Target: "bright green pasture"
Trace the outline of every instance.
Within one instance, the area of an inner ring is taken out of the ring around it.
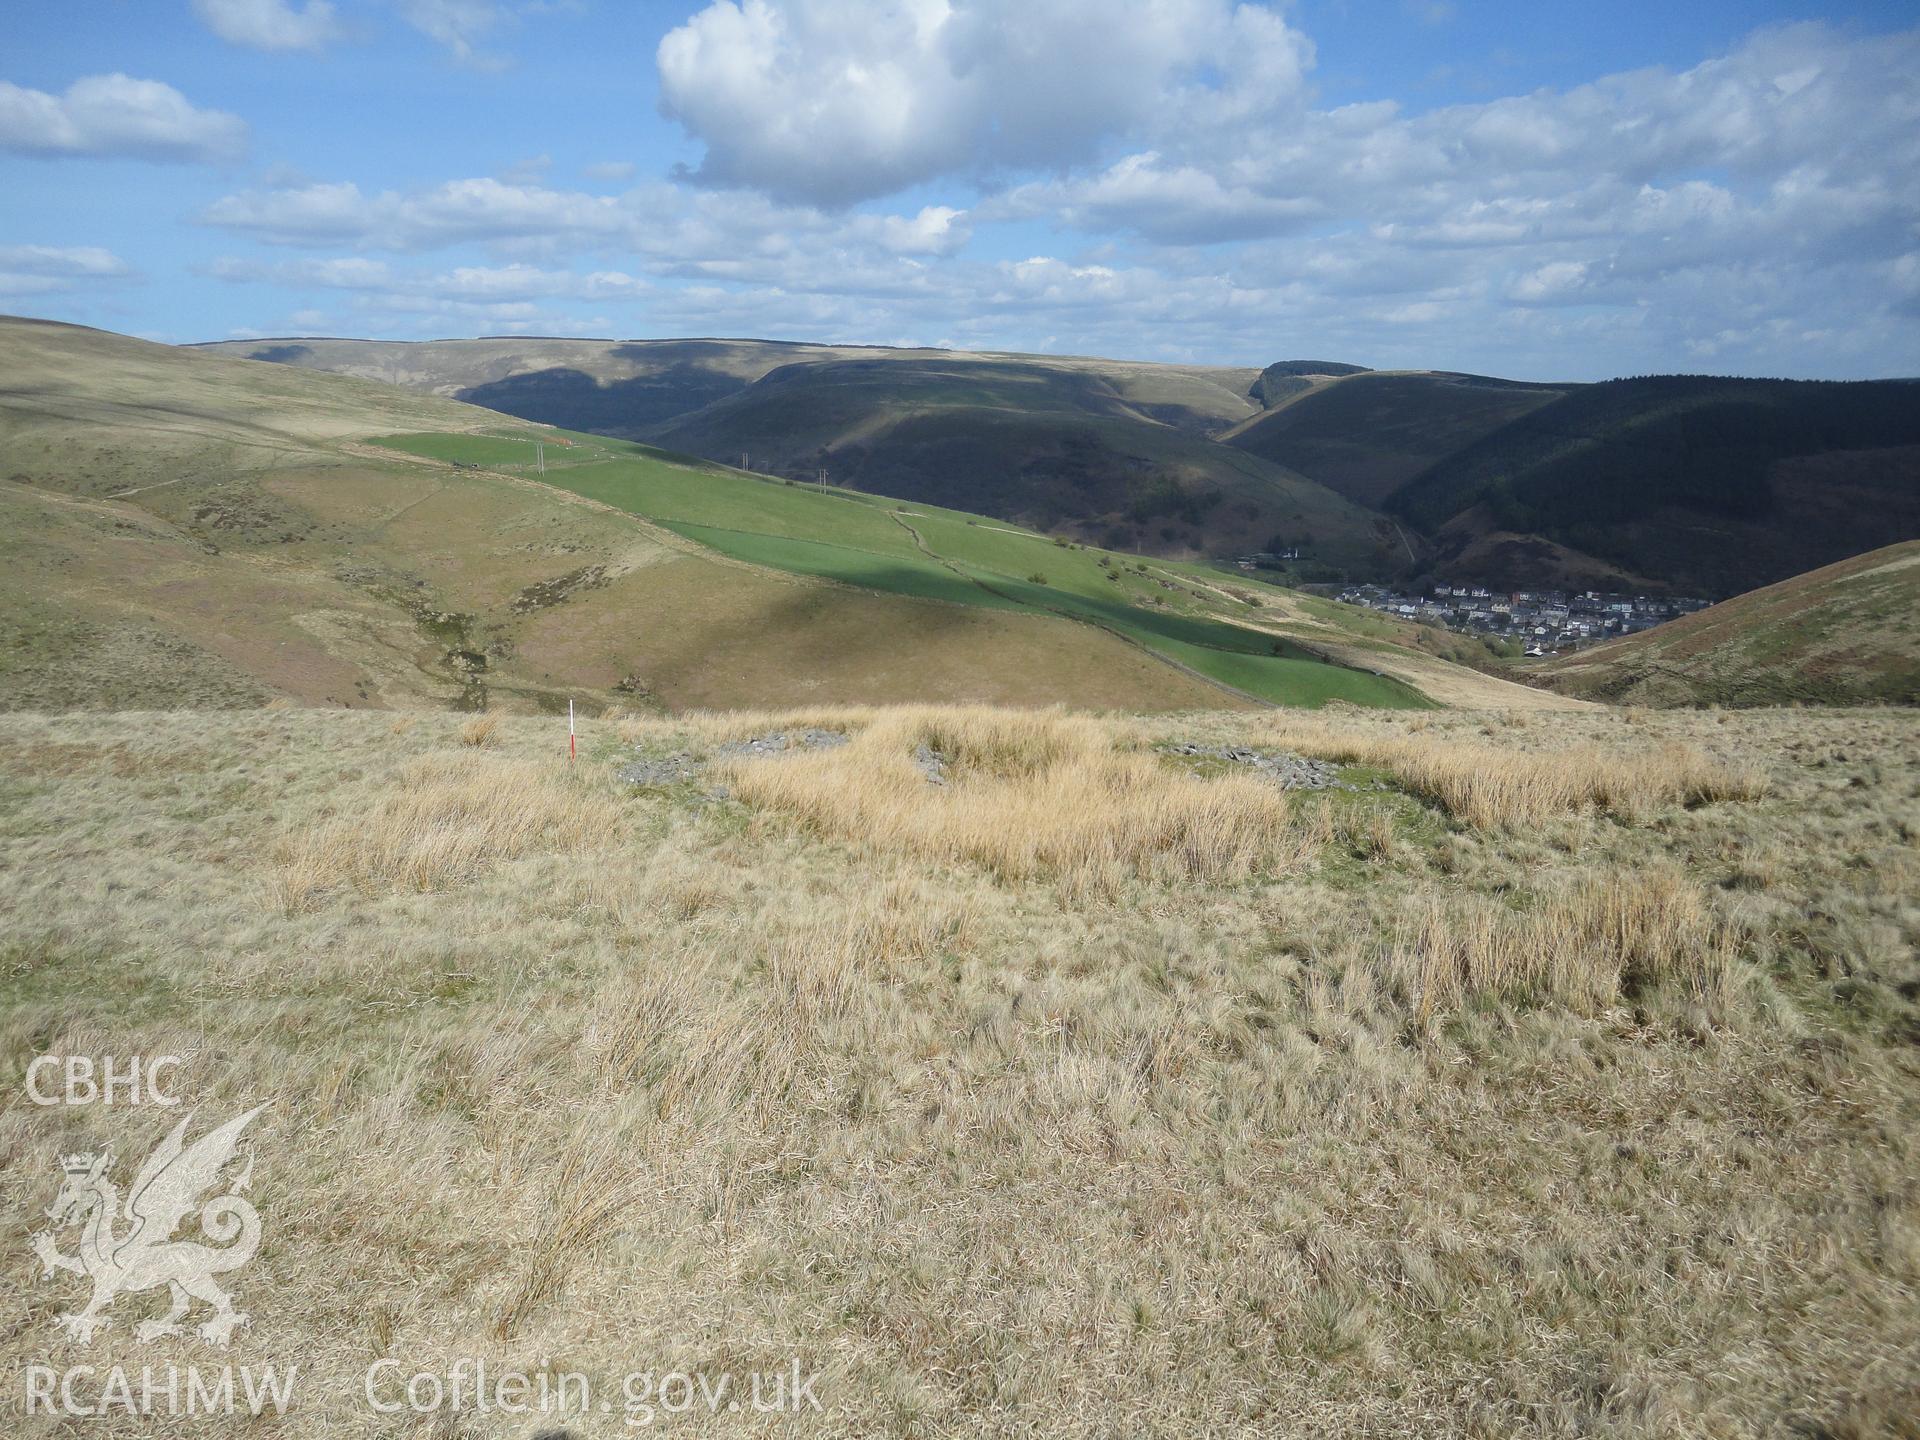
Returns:
[[[1313,707],[1334,699],[1375,707],[1410,708],[1430,703],[1404,683],[1322,661],[1297,645],[1217,619],[1164,577],[1199,578],[1203,569],[1060,543],[1000,521],[936,507],[762,477],[604,437],[565,432],[572,446],[558,445],[555,432],[501,428],[491,433],[399,435],[374,442],[423,457],[532,473],[536,438],[546,439],[544,482],[646,518],[721,553],[756,564],[915,597],[1057,616],[1095,624],[1223,684],[1278,704]]]

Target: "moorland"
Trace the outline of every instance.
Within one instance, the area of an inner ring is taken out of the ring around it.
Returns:
[[[295,1404],[280,1421],[204,1418],[193,1434],[516,1436],[627,1430],[628,1414],[369,1416],[368,1367],[583,1375],[617,1404],[625,1374],[817,1372],[822,1415],[648,1414],[676,1434],[1028,1435],[1903,1436],[1920,1405],[1920,711],[1913,708],[1914,544],[1895,544],[1582,654],[1504,671],[1485,647],[1214,564],[1196,523],[1153,551],[926,497],[735,466],[646,437],[546,424],[438,393],[424,370],[353,376],[8,319],[0,347],[0,1195],[17,1241],[0,1273],[6,1363],[111,1367],[163,1302],[129,1295],[87,1340],[57,1330],[79,1282],[40,1273],[27,1235],[54,1227],[62,1155],[148,1155],[177,1112],[29,1104],[19,1078],[39,1055],[180,1055],[171,1091],[203,1120],[259,1110],[247,1178],[265,1238],[234,1288],[248,1316],[223,1351],[188,1335],[141,1342],[148,1362],[299,1366]],[[1320,455],[1328,500],[1383,521],[1425,443],[1412,386],[1473,392],[1448,434],[1534,423],[1585,392],[1308,362],[1228,375],[1086,361],[1044,380],[1134,425],[1247,457],[1249,482]],[[710,393],[688,415],[744,405],[790,355],[675,351]],[[1395,461],[1345,452],[1307,404],[1358,405]],[[478,369],[457,388],[526,383],[489,342],[459,342]],[[994,409],[1028,382],[999,363],[964,380]],[[1179,402],[1284,458],[1263,458],[1157,407]],[[1586,474],[1550,444],[1532,473]],[[20,1416],[23,1435],[71,1434],[68,1420]],[[146,1433],[136,1417],[106,1416],[93,1434]],[[858,350],[804,363],[894,364]]]

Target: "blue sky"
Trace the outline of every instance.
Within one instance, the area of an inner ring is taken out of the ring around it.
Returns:
[[[1573,380],[1661,370],[1852,377],[1920,373],[1920,34],[1909,5],[1472,4],[1470,0],[1307,0],[1271,7],[1211,0],[719,0],[709,5],[547,0],[83,0],[14,8],[0,75],[0,307],[176,341],[258,335],[721,334],[1084,353],[1241,364],[1305,357]]]

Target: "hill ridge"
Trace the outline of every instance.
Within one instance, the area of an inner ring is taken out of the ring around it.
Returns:
[[[1508,587],[1633,588],[1714,598],[1741,592],[1884,542],[1920,535],[1920,437],[1896,418],[1918,411],[1903,380],[1809,382],[1678,375],[1584,383],[1513,380],[1461,371],[1375,370],[1340,361],[1281,360],[1262,369],[982,351],[698,337],[620,341],[514,337],[450,341],[305,340],[218,342],[204,348],[362,375],[576,430],[657,443],[796,479],[829,477],[898,498],[952,505],[1131,551],[1185,559],[1295,553],[1278,573],[1290,581],[1455,581]]]
[[[1920,541],[1907,541],[1863,553],[1728,600],[1649,631],[1611,641],[1537,666],[1536,674],[1565,693],[1617,703],[1750,706],[1813,702],[1828,704],[1920,704]]]
[[[796,702],[818,688],[865,703],[936,698],[1150,710],[1218,706],[1226,692],[1260,702],[1419,705],[1426,676],[1471,688],[1475,677],[1415,651],[1399,667],[1327,661],[1293,636],[1358,637],[1255,580],[1225,590],[1176,564],[1096,552],[936,506],[914,521],[942,560],[932,581],[906,542],[867,544],[859,524],[901,535],[885,501],[859,492],[795,485],[639,444],[541,426],[372,380],[241,361],[71,325],[0,320],[0,434],[12,471],[5,485],[0,670],[9,707],[258,705],[275,698],[352,707],[564,708],[565,701],[682,707]],[[1272,620],[1256,633],[1223,618],[1263,604]],[[731,505],[748,523],[721,534]],[[1398,634],[1377,640],[1383,654],[1400,651]]]

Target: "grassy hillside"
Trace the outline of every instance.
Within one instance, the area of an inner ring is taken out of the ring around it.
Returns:
[[[1914,860],[1920,734],[1910,713],[1592,714],[1518,725],[1485,715],[1195,716],[1150,723],[969,709],[811,710],[587,723],[576,765],[547,719],[330,712],[0,717],[0,1068],[13,1092],[36,1054],[187,1054],[168,1086],[203,1130],[261,1104],[247,1146],[264,1247],[224,1283],[251,1318],[230,1349],[131,1339],[165,1297],[123,1294],[91,1343],[56,1336],[84,1281],[38,1273],[28,1231],[72,1253],[77,1230],[46,1218],[66,1152],[113,1150],[123,1180],[186,1110],[0,1108],[0,1206],[18,1221],[0,1363],[98,1367],[178,1364],[299,1365],[290,1412],[279,1422],[191,1421],[193,1436],[439,1434],[510,1440],[551,1432],[858,1436],[1649,1435],[1900,1435],[1920,1391]],[[436,1373],[469,1354],[503,1372],[578,1372],[591,1385],[586,1413],[483,1411],[466,1409],[375,1418],[363,1393],[371,1363]],[[818,1415],[667,1415],[627,1374],[788,1374],[817,1371]],[[1167,741],[1291,748],[1325,758],[1362,789],[1305,796],[1156,753]],[[847,735],[839,749],[741,759],[723,744],[806,725]],[[637,788],[618,776],[637,756],[692,756],[696,779]]]
[[[1017,366],[1043,381],[1095,380],[1146,414],[1198,431],[1221,429],[1258,409],[1250,392],[1260,372],[1230,367],[1180,366],[1079,357],[1029,356],[737,339],[611,340],[498,337],[488,339],[400,342],[321,338],[220,342],[194,348],[367,378],[471,402],[521,418],[630,438],[643,438],[661,423],[725,397],[785,365],[861,360],[887,364]]]
[[[1179,581],[1182,573],[1131,556],[1083,548],[967,514],[710,467],[694,468],[650,447],[577,433],[566,447],[548,443],[544,482],[643,517],[690,540],[756,565],[907,595],[1025,615],[1063,617],[1135,643],[1197,674],[1264,700],[1308,707],[1334,699],[1390,707],[1422,703],[1416,690],[1386,675],[1329,664],[1276,630],[1238,623],[1256,607],[1226,592]],[[450,462],[505,464],[500,448],[519,446],[518,472],[530,470],[535,431],[484,436],[433,434],[386,437],[380,444]]]
[[[0,321],[0,432],[5,454],[0,690],[10,708],[259,704],[281,696],[312,704],[551,708],[574,696],[591,704],[685,706],[935,697],[1151,710],[1243,702],[1423,704],[1404,681],[1327,662],[1280,635],[1223,621],[1246,603],[1127,558],[1096,559],[943,512],[909,522],[866,497],[824,496],[628,444],[517,427],[488,412],[366,381],[171,349],[73,327]],[[547,436],[550,485],[534,474],[534,436]]]
[[[0,694],[10,708],[258,704],[278,697],[329,705],[553,707],[572,694],[591,704],[725,705],[851,695],[879,701],[938,694],[1016,702],[1152,708],[1234,703],[1232,697],[1107,634],[1039,613],[932,604],[742,565],[634,517],[505,475],[424,464],[360,442],[392,429],[497,427],[498,415],[362,381],[185,352],[73,327],[4,320],[0,327],[0,436],[5,455]]]
[[[1444,460],[1390,497],[1388,508],[1439,539],[1435,566],[1444,571],[1491,531],[1539,536],[1687,593],[1718,596],[1751,589],[1883,544],[1920,535],[1920,381],[1838,383],[1652,377],[1581,387]]]
[[[1367,368],[1346,363],[1308,360],[1275,362],[1265,367],[1251,390],[1252,396],[1266,408],[1271,408],[1310,388],[1316,380],[1365,373]]]
[[[1406,549],[1382,520],[1306,479],[1208,439],[1258,412],[1257,371],[1088,359],[798,345],[753,341],[453,341],[412,344],[332,340],[234,342],[205,349],[386,380],[572,429],[655,442],[669,449],[808,480],[824,467],[835,482],[898,498],[966,508],[1121,548],[1171,555],[1244,553],[1284,537],[1338,572],[1378,574],[1406,564]]]
[[[1264,370],[744,340],[595,341],[499,338],[411,343],[317,339],[229,342],[204,349],[371,378],[578,430],[653,442],[716,460],[809,481],[824,467],[833,482],[918,503],[965,508],[1110,547],[1187,558],[1302,546],[1302,575],[1325,580],[1439,576],[1494,584],[1649,589],[1714,596],[1736,593],[1920,532],[1920,413],[1911,381],[1839,385],[1669,376],[1560,387],[1441,372],[1374,372],[1332,361],[1280,361]]]
[[[0,795],[0,1075],[16,1094],[37,1055],[182,1057],[167,1086],[182,1107],[0,1105],[0,1209],[19,1218],[0,1365],[60,1367],[84,1404],[123,1366],[299,1368],[284,1417],[195,1420],[195,1436],[421,1434],[512,1440],[540,1434],[1150,1437],[1209,1435],[1902,1435],[1920,1395],[1920,909],[1920,710],[1644,711],[1558,700],[1446,665],[1400,623],[1196,564],[1101,552],[958,510],[785,481],[340,377],[175,351],[81,329],[0,322]],[[251,1110],[244,1175],[264,1243],[222,1279],[245,1318],[228,1349],[144,1333],[165,1299],[123,1293],[100,1334],[58,1333],[87,1285],[49,1260],[82,1248],[73,1153],[123,1182],[187,1114],[195,1136]],[[1912,544],[1824,581],[1830,637],[1911,616]],[[808,1405],[781,1419],[725,1406],[769,1375],[807,1376]],[[1444,679],[1473,711],[1403,711],[1405,671]],[[474,1359],[488,1374],[570,1378],[500,1403],[476,1404]],[[416,1372],[442,1383],[438,1412],[373,1414]],[[575,759],[553,714],[445,712],[553,708],[586,689]],[[1253,710],[1213,681],[1310,705]]]
[[[1874,551],[1729,600],[1668,625],[1543,663],[1536,672],[1567,693],[1613,702],[1663,705],[1920,704],[1920,542],[1908,542]]]
[[[755,469],[809,479],[824,467],[833,481],[881,495],[972,510],[1119,548],[1166,554],[1230,554],[1265,548],[1276,534],[1307,547],[1323,563],[1373,573],[1392,568],[1398,547],[1382,521],[1308,480],[1163,422],[1107,378],[1015,363],[893,360],[817,363],[777,370],[748,389],[656,432],[659,442],[671,448],[735,461],[745,451]]]
[[[1330,382],[1303,382],[1297,397],[1268,402],[1274,407],[1235,428],[1225,437],[1234,447],[1310,476],[1358,504],[1376,508],[1403,485],[1450,456],[1566,394],[1568,389],[1447,373],[1358,373]]]

